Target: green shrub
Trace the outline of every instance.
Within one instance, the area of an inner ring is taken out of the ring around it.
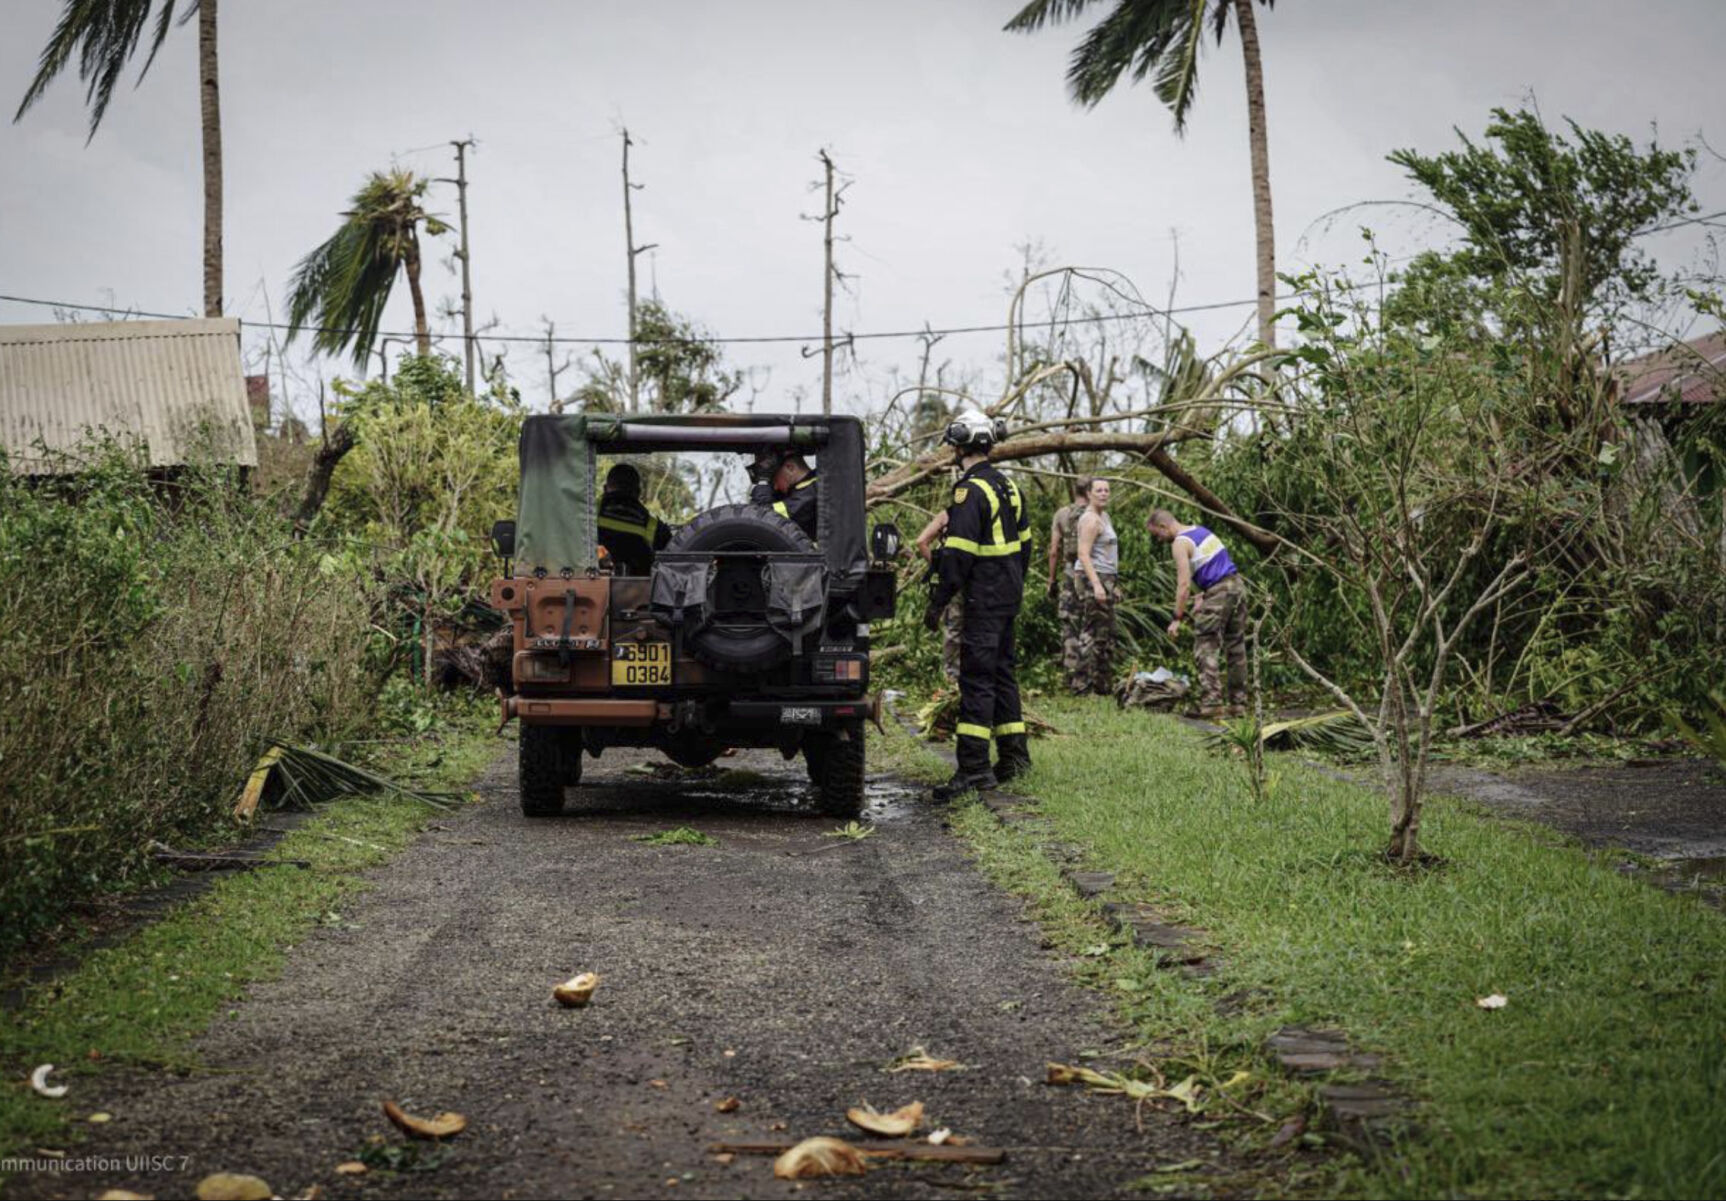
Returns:
[[[309,741],[337,737],[369,719],[377,684],[370,662],[371,585],[315,545],[295,541],[277,512],[246,494],[224,470],[190,469],[169,483],[152,482],[126,457],[110,452],[78,475],[32,481],[13,477],[0,462],[0,698],[0,832],[0,956],[51,928],[79,898],[133,884],[149,869],[149,842],[196,842],[219,830],[256,754],[272,739]]]

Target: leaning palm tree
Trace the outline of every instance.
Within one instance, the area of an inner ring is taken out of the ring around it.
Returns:
[[[149,53],[138,76],[146,74],[173,23],[176,0],[163,0],[158,11],[156,0],[65,0],[61,17],[39,59],[38,69],[14,117],[15,123],[32,107],[77,51],[79,76],[86,83],[86,99],[90,112],[89,136],[93,138],[104,115],[115,86],[155,14]],[[183,25],[194,13],[198,16],[200,89],[204,186],[204,236],[203,243],[205,316],[222,314],[223,242],[222,154],[217,43],[217,0],[191,0],[180,20]]]
[[[316,350],[335,355],[351,348],[355,362],[363,368],[377,338],[379,325],[398,274],[406,274],[413,304],[417,353],[430,354],[430,339],[421,282],[420,226],[429,237],[444,234],[450,227],[421,206],[429,182],[399,168],[373,174],[354,197],[338,231],[300,261],[291,280],[288,306],[291,339],[310,324]]]
[[[1074,48],[1066,77],[1074,101],[1094,107],[1129,70],[1135,83],[1152,74],[1155,93],[1172,112],[1177,133],[1183,133],[1196,94],[1198,63],[1205,29],[1209,25],[1220,43],[1232,12],[1239,27],[1245,64],[1257,248],[1257,308],[1259,340],[1267,347],[1274,346],[1275,259],[1261,55],[1251,0],[1113,0],[1113,8]],[[1103,0],[1031,0],[1005,27],[1008,31],[1031,32],[1044,26],[1078,18]],[[1258,0],[1268,8],[1275,0]]]

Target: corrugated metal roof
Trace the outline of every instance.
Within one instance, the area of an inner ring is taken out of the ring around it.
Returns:
[[[1726,331],[1712,334],[1667,348],[1623,364],[1619,368],[1624,405],[1677,403],[1691,404],[1716,402],[1726,393]]]
[[[41,473],[60,469],[57,460],[75,454],[97,434],[139,444],[150,467],[177,466],[194,460],[257,466],[257,457],[240,356],[238,319],[205,319],[0,326],[0,441],[15,472]]]

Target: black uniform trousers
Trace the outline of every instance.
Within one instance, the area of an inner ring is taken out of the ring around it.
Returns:
[[[960,699],[956,751],[959,768],[968,775],[981,775],[991,772],[989,741],[991,735],[1000,738],[1026,734],[1016,673],[1015,613],[981,612],[969,605],[964,608],[959,677]]]

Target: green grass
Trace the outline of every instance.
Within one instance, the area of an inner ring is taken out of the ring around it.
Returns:
[[[317,925],[339,923],[343,904],[365,885],[359,873],[383,861],[444,815],[414,800],[388,795],[348,798],[330,804],[275,845],[269,857],[310,861],[311,868],[267,867],[227,875],[199,896],[109,948],[91,951],[68,973],[31,990],[21,1008],[0,1015],[0,1154],[10,1155],[39,1146],[64,1147],[91,1111],[91,1077],[114,1064],[180,1070],[196,1069],[189,1041],[245,995],[247,985],[277,974],[289,948]],[[429,789],[466,786],[501,748],[490,736],[489,714],[451,707],[456,723],[372,761],[378,770]],[[51,1082],[70,1084],[69,1095],[56,1101],[35,1096],[25,1079],[33,1067],[46,1061],[58,1065]]]
[[[650,834],[636,836],[633,840],[647,845],[662,846],[709,846],[718,844],[718,840],[710,835],[686,826],[682,826]]]
[[[872,727],[866,729],[866,746],[867,768],[869,772],[891,772],[905,779],[919,783],[935,783],[946,780],[952,773],[951,766],[939,758],[933,746],[908,732],[890,712],[883,715],[883,731],[879,732]],[[900,711],[908,717],[914,716],[917,707],[906,698],[899,701]]]
[[[1287,1022],[1337,1024],[1361,1047],[1387,1055],[1386,1074],[1420,1103],[1421,1136],[1405,1145],[1395,1166],[1346,1168],[1331,1185],[1348,1193],[1376,1196],[1716,1196],[1726,1192],[1726,924],[1718,914],[1617,875],[1607,863],[1542,831],[1506,824],[1440,798],[1429,806],[1425,845],[1447,861],[1443,868],[1412,876],[1392,871],[1378,858],[1388,818],[1376,793],[1311,771],[1292,758],[1272,757],[1280,782],[1269,802],[1253,805],[1241,766],[1204,750],[1202,735],[1165,717],[1067,701],[1050,707],[1067,736],[1035,742],[1036,770],[1024,783],[1063,839],[1087,846],[1094,866],[1119,873],[1119,889],[1205,929],[1222,948],[1223,971],[1204,982],[1141,968],[1124,948],[1111,944],[1083,970],[1164,1054],[1248,1067],[1266,1033]],[[1081,954],[1102,928],[1031,847],[1032,836],[1005,830],[974,806],[957,822],[992,875],[1033,899],[1059,944]],[[1224,1018],[1213,1002],[1244,990],[1263,1000]],[[1510,998],[1504,1010],[1482,1011],[1474,1001],[1496,991]],[[1262,1111],[1288,1099],[1273,1092],[1258,1105]]]

